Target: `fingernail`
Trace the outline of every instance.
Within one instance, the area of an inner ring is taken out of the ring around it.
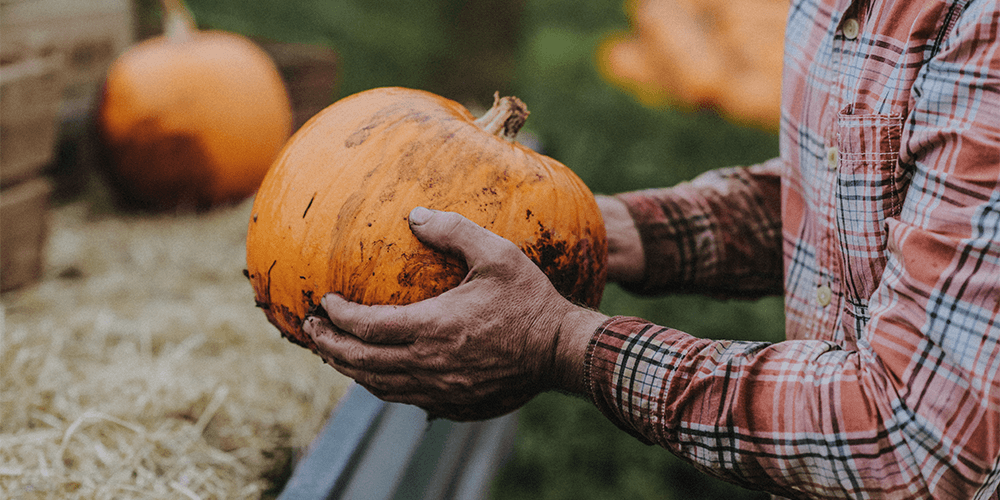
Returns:
[[[328,293],[321,297],[320,301],[323,308],[325,309],[329,307],[330,302],[336,298],[333,293]]]
[[[411,224],[421,225],[427,222],[433,213],[428,209],[420,206],[413,208],[410,213],[408,219]]]
[[[303,331],[304,331],[311,336],[313,335],[317,322],[317,318],[313,316],[308,316],[304,321],[302,327]]]

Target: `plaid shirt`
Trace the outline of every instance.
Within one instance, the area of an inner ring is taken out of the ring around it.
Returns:
[[[793,0],[786,32],[780,158],[760,165],[714,171],[676,187],[621,194],[639,228],[647,258],[647,279],[632,289],[643,294],[695,291],[723,298],[784,294],[787,341],[774,344],[707,340],[636,318],[613,317],[594,334],[587,353],[586,380],[592,400],[608,418],[640,439],[666,447],[708,473],[745,486],[789,497],[994,498],[1000,476],[1000,42],[1000,3],[996,0]]]

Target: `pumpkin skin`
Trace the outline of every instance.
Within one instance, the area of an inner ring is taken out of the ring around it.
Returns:
[[[155,210],[189,206],[201,209],[239,201],[254,193],[272,163],[291,133],[292,119],[291,104],[279,72],[267,54],[251,41],[239,35],[221,31],[200,31],[192,28],[142,41],[123,53],[110,67],[98,113],[98,123],[104,149],[107,178],[124,206]]]
[[[550,158],[486,130],[461,104],[427,92],[401,88],[378,88],[341,99],[312,118],[291,139],[266,176],[254,200],[247,236],[247,267],[257,304],[285,338],[315,351],[316,346],[300,326],[308,314],[322,315],[319,300],[328,292],[338,293],[351,301],[367,304],[407,304],[435,296],[458,285],[469,271],[462,259],[435,251],[419,242],[409,229],[407,215],[416,206],[456,212],[517,244],[543,271],[562,295],[577,303],[597,308],[606,279],[607,243],[603,219],[592,193],[570,169]]]

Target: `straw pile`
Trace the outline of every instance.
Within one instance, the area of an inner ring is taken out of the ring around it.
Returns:
[[[254,306],[252,291],[243,275],[245,234],[250,202],[202,215],[132,216],[95,211],[83,203],[62,207],[53,212],[45,280],[29,288],[4,295],[0,312],[0,498],[204,498],[265,498],[274,494],[288,476],[295,451],[306,446],[318,432],[349,382],[308,351],[285,341]]]

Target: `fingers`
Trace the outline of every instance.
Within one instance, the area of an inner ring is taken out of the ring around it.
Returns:
[[[471,270],[479,263],[488,262],[497,258],[497,252],[505,250],[505,246],[515,246],[507,240],[476,224],[458,213],[432,210],[417,206],[411,212],[408,218],[411,230],[420,241],[438,250],[455,254],[464,258]]]
[[[311,336],[319,349],[319,353],[326,361],[339,367],[347,368],[357,372],[368,371],[391,372],[401,372],[408,368],[412,368],[411,357],[408,353],[405,345],[373,344],[342,330],[331,323],[316,317],[309,317],[303,324],[303,330]]]
[[[397,395],[394,401],[398,401],[399,395],[411,392],[419,383],[415,376],[403,369],[409,366],[408,357],[401,346],[389,345],[373,345],[340,330],[328,321],[315,317],[308,317],[302,328],[311,336],[318,347],[318,354],[329,364],[342,374],[355,380],[375,395],[385,399],[392,398],[393,394]]]
[[[303,323],[303,329],[312,336],[318,347],[318,353],[325,361],[342,374],[353,379],[372,393],[383,400],[417,405],[424,408],[430,408],[445,394],[453,398],[462,396],[462,389],[469,389],[460,376],[441,379],[406,352],[407,346],[391,345],[372,345],[338,329],[326,320],[311,316]]]
[[[416,330],[411,319],[421,306],[411,307],[405,310],[398,306],[388,306],[384,305],[368,306],[348,301],[335,294],[328,294],[321,299],[321,304],[334,326],[366,342],[374,344],[403,344],[412,343]]]
[[[329,322],[315,317],[309,317],[303,325],[303,329],[311,335],[318,348],[318,353],[325,362],[342,374],[354,380],[378,397],[387,401],[415,404],[428,402],[414,399],[419,383],[413,374],[402,369],[409,364],[401,346],[372,345],[339,330]]]

